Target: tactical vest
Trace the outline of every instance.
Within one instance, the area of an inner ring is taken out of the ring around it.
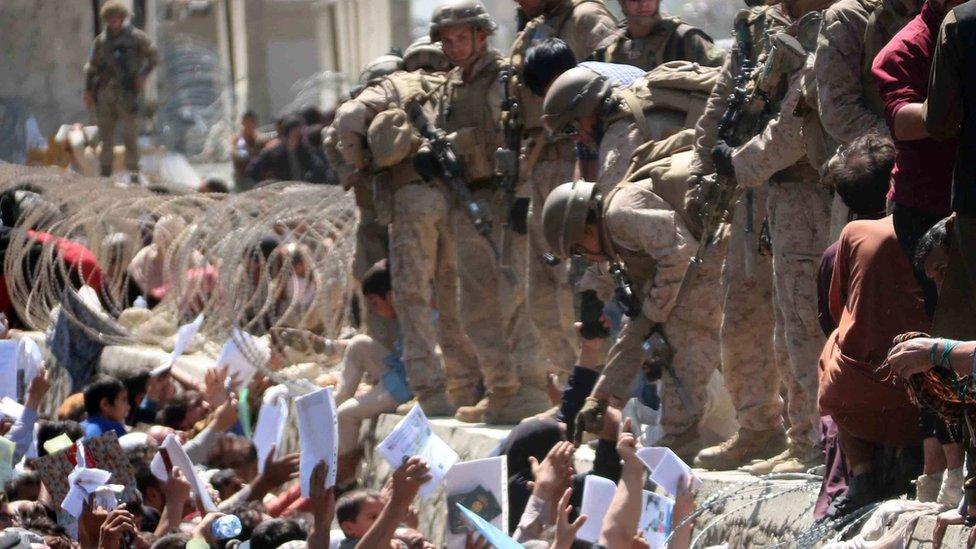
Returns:
[[[609,45],[594,54],[594,60],[631,65],[649,71],[669,61],[686,60],[685,38],[692,33],[705,33],[674,17],[661,17],[646,38],[630,38],[625,26],[618,31]]]
[[[101,33],[96,40],[94,59],[98,73],[99,87],[104,87],[112,83],[117,84],[127,91],[135,91],[135,83],[142,69],[143,61],[139,56],[140,44],[135,32],[131,26],[125,26],[118,36],[110,37],[106,30]]]
[[[604,250],[613,262],[619,262],[624,265],[634,287],[635,294],[643,290],[645,285],[653,279],[656,272],[657,262],[649,255],[643,252],[628,250],[618,246],[614,242],[612,233],[605,222],[612,201],[616,194],[622,189],[635,184],[629,181],[625,181],[616,186],[604,197],[601,210],[601,236]],[[645,295],[634,295],[639,299],[643,300]]]
[[[691,176],[691,165],[695,135],[695,129],[687,129],[668,138],[655,142],[646,143],[634,151],[625,181],[634,183],[646,181],[650,183],[652,191],[672,206],[678,215],[697,239],[701,237],[701,227],[691,219],[687,212],[686,201],[689,192],[688,183]]]
[[[957,69],[960,73],[961,91],[961,100],[964,106],[953,178],[952,210],[968,216],[976,216],[976,164],[972,160],[976,155],[976,108],[972,108],[976,103],[976,4],[968,2],[952,9],[957,21],[957,33],[960,58]]]
[[[479,59],[477,63],[482,66],[469,82],[462,81],[462,72],[459,67],[452,70],[444,87],[444,95],[438,106],[439,113],[437,126],[449,134],[464,165],[466,179],[469,183],[482,182],[492,177],[494,170],[494,152],[500,145],[500,135],[497,121],[490,105],[490,89],[499,82],[499,74],[505,67],[505,62],[498,50],[491,50],[485,53],[487,64],[482,64],[485,60]]]
[[[604,4],[599,0],[572,0],[567,7],[561,9],[557,8],[553,16],[545,15],[537,17],[528,22],[525,27],[515,38],[510,51],[510,63],[517,73],[516,82],[520,79],[528,49],[534,45],[549,38],[559,38],[567,41],[567,24],[578,6],[588,3]],[[543,98],[537,97],[523,85],[518,84],[515,88],[522,114],[523,125],[525,130],[542,130]]]

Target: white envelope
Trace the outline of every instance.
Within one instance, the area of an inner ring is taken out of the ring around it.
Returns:
[[[294,400],[300,440],[300,479],[302,496],[309,498],[310,494],[312,470],[320,461],[325,460],[329,467],[326,483],[326,487],[334,486],[336,478],[336,468],[338,453],[338,433],[336,407],[331,388],[325,388],[299,397]]]
[[[701,483],[700,479],[693,473],[690,467],[686,464],[671,450],[665,447],[648,447],[637,450],[637,456],[650,471],[649,479],[672,495],[677,495],[679,483],[682,477],[692,477],[692,490],[697,489]]]

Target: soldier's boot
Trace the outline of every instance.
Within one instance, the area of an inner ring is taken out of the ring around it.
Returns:
[[[682,432],[670,434],[665,434],[656,444],[656,446],[670,448],[680,459],[689,464],[702,449],[703,443],[699,433],[697,425],[693,425]]]
[[[781,428],[766,430],[755,430],[740,428],[732,437],[721,444],[703,449],[694,459],[694,466],[710,470],[733,470],[754,460],[766,458],[783,450],[786,445],[785,433]]]
[[[541,394],[542,407],[529,401],[529,398],[539,399],[539,395],[532,395],[533,390],[524,386],[517,388],[493,389],[488,391],[480,401],[473,406],[460,407],[455,416],[457,420],[468,423],[476,423],[483,422],[493,424],[516,424],[522,419],[545,409],[545,393]],[[538,392],[538,388],[533,391]]]
[[[948,508],[955,508],[959,503],[963,495],[964,478],[963,471],[963,467],[946,470],[937,496],[936,501],[941,505]]]
[[[804,473],[808,471],[812,468],[824,463],[824,459],[823,449],[818,445],[795,445],[791,444],[789,457],[774,466],[771,472],[780,474],[797,473]]]
[[[917,501],[927,503],[932,502],[936,502],[940,494],[941,487],[943,483],[943,473],[920,475],[915,481]]]
[[[457,408],[476,405],[481,400],[481,391],[476,385],[466,386],[454,388],[449,388],[447,392],[448,400]]]
[[[775,466],[789,459],[792,451],[788,448],[781,452],[767,459],[763,459],[755,460],[751,463],[738,468],[738,470],[744,472],[758,476],[766,475],[772,472]]]
[[[490,425],[517,425],[524,419],[532,417],[545,411],[549,405],[548,399],[544,388],[530,384],[522,383],[518,390],[505,403],[496,399],[496,403],[487,408],[484,415],[484,422]]]
[[[426,416],[431,417],[451,417],[457,412],[457,406],[450,401],[445,391],[441,390],[440,391],[421,394],[417,396],[417,401]]]

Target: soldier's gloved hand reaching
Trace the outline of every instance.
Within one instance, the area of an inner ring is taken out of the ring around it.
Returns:
[[[518,234],[523,235],[527,234],[528,230],[527,225],[527,217],[530,203],[530,199],[526,197],[521,197],[514,200],[508,214],[511,230]]]
[[[728,177],[735,177],[735,171],[732,159],[732,154],[734,149],[722,140],[719,140],[713,148],[711,153],[716,172],[720,175]]]
[[[593,397],[588,397],[577,416],[575,422],[575,431],[573,434],[573,443],[578,446],[582,440],[583,433],[588,432],[596,434],[600,433],[603,429],[603,425],[608,406],[607,400],[599,400]]]

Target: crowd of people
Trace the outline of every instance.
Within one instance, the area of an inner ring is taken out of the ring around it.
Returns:
[[[966,149],[976,146],[970,80],[973,4],[949,0],[884,2],[787,0],[748,7],[735,18],[732,50],[722,52],[704,32],[661,12],[658,0],[620,0],[626,19],[619,23],[601,0],[515,0],[523,25],[506,55],[489,44],[497,25],[477,0],[458,0],[435,9],[427,37],[371,63],[330,122],[314,108],[280,120],[274,141],[258,134],[255,113],[246,113],[233,146],[238,191],[265,180],[335,182],[354,192],[359,214],[352,274],[356,281],[358,335],[336,339],[324,329],[275,321],[254,330],[270,332],[278,351],[289,346],[342,362],[339,376],[315,379],[337,385],[338,447],[335,487],[325,490],[326,464],[316,466],[309,498],[299,495],[297,454],[258,456],[248,437],[261,403],[278,394],[260,374],[239,392],[227,391],[226,369],[217,365],[203,380],[173,379],[169,372],[93,377],[50,418],[37,417],[49,374],[37,375],[26,390],[24,411],[4,436],[16,444],[17,473],[5,488],[4,535],[15,542],[70,546],[67,532],[54,522],[61,510],[32,468],[53,441],[85,441],[114,432],[134,473],[138,497],[113,511],[86,504],[75,533],[81,546],[229,546],[240,540],[257,547],[325,546],[341,537],[340,547],[427,547],[412,505],[430,467],[417,456],[402,463],[378,493],[359,486],[363,423],[383,413],[405,413],[418,404],[428,417],[452,416],[460,422],[516,425],[499,449],[509,470],[507,533],[524,546],[570,548],[586,518],[577,514],[585,475],[603,476],[618,485],[595,547],[637,547],[644,467],[635,454],[639,446],[662,446],[698,468],[766,474],[824,471],[815,518],[836,521],[873,503],[906,495],[941,511],[939,526],[976,521],[976,483],[966,480],[973,392],[973,189]],[[165,248],[182,229],[166,218],[156,220],[153,239],[128,267],[136,295],[152,300],[154,289],[172,285]],[[220,510],[209,514],[178,468],[158,474],[150,463],[169,435],[177,435]],[[738,427],[726,440],[708,440],[704,423],[718,396],[709,383],[720,372]],[[684,479],[674,501],[672,547],[690,544],[691,479]],[[596,450],[593,471],[577,475],[572,456],[587,439]],[[215,539],[223,512],[238,518],[242,529],[227,539]],[[489,542],[469,533],[466,548],[487,547]]]

